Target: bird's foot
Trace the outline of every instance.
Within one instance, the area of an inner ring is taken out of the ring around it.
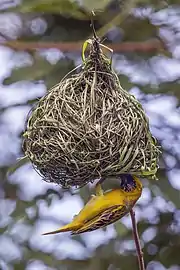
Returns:
[[[102,196],[104,193],[100,183],[98,182],[96,185],[95,189],[96,195],[97,196]]]
[[[105,193],[104,192],[101,185],[104,180],[105,179],[99,178],[101,179],[97,179],[94,181],[95,195],[96,196],[101,196]]]
[[[124,203],[127,210],[129,211],[132,207],[132,201],[131,201],[126,198],[125,200],[124,198]]]

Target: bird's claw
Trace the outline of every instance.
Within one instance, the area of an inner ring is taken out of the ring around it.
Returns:
[[[96,194],[96,196],[102,196],[104,194],[103,190],[101,186],[101,184],[97,183],[95,188]]]

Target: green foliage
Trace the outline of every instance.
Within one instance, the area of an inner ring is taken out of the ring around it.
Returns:
[[[11,84],[15,82],[23,80],[28,81],[37,81],[41,79],[46,77],[51,71],[53,69],[53,65],[52,65],[42,57],[36,57],[33,62],[32,65],[20,68],[17,68],[13,70],[11,76],[3,81],[5,85]]]
[[[21,166],[22,166],[29,162],[28,158],[26,157],[22,157],[18,159],[14,166],[11,166],[8,171],[9,176],[10,175],[14,173],[17,169],[21,168]]]
[[[29,66],[14,69],[9,77],[4,80],[4,85],[8,85],[22,80],[25,81],[34,81],[34,82],[43,80],[48,88],[48,89],[52,87],[52,86],[60,81],[69,71],[70,70],[74,68],[74,62],[67,58],[66,60],[65,58],[58,62],[54,65],[47,61],[44,57],[39,56],[34,58],[34,62]]]
[[[11,9],[12,11],[16,12],[27,13],[32,12],[36,12],[41,13],[41,12],[45,13],[56,14],[63,14],[67,16],[71,16],[82,19],[86,17],[85,16],[84,13],[80,10],[79,6],[76,2],[69,0],[60,0],[62,1],[56,0],[49,0],[43,1],[45,0],[37,0],[39,1],[33,0],[24,0],[21,5]]]

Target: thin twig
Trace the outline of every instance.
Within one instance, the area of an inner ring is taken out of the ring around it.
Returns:
[[[132,222],[133,234],[136,247],[138,257],[139,269],[141,270],[145,270],[145,266],[144,262],[143,253],[141,249],[140,240],[139,238],[137,226],[135,217],[135,213],[132,208],[130,211],[130,214]]]

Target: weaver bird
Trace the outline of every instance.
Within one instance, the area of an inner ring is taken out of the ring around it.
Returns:
[[[54,231],[49,232],[42,234],[44,235],[53,234],[70,231],[72,235],[78,234],[95,230],[106,226],[110,224],[115,222],[127,214],[132,208],[141,195],[142,191],[142,185],[140,181],[137,177],[129,175],[123,175],[121,182],[121,188],[109,191],[104,193],[99,183],[96,189],[96,195],[92,195],[91,199],[89,201],[79,213],[79,214],[75,216],[72,222]]]

